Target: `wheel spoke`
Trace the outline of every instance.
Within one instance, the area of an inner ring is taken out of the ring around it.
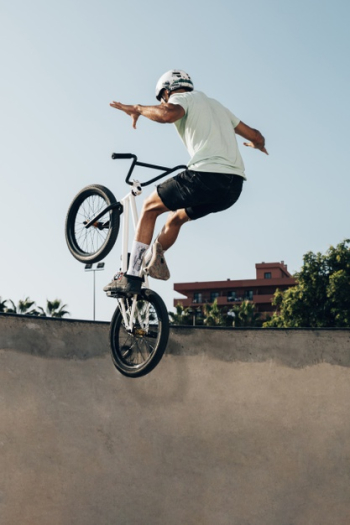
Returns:
[[[102,196],[94,194],[85,198],[82,202],[76,214],[74,230],[75,239],[78,247],[83,253],[92,254],[100,250],[107,240],[109,232],[109,228],[105,228],[102,230],[95,226],[91,226],[87,230],[85,225],[100,213],[108,204]],[[104,214],[99,220],[99,223],[110,223],[111,213],[110,211]]]
[[[135,312],[135,319],[132,334],[127,332],[123,324],[120,329],[117,345],[120,350],[120,357],[127,366],[140,366],[147,362],[153,355],[157,347],[159,338],[158,321],[158,317],[153,305],[146,301],[138,301]],[[132,300],[126,299],[125,304],[127,317],[130,318],[132,304]],[[151,331],[149,324],[152,318]]]

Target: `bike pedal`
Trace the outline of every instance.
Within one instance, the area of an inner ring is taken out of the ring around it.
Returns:
[[[124,297],[125,295],[118,292],[118,293],[110,291],[108,291],[107,290],[106,295],[109,297],[117,299],[117,298]]]
[[[135,294],[131,292],[117,292],[109,291],[105,294],[109,297],[117,299],[122,298],[132,298]]]

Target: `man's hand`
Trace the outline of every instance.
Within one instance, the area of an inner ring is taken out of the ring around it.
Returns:
[[[136,124],[138,119],[140,115],[141,114],[138,106],[136,105],[126,105],[119,102],[117,102],[113,101],[110,105],[112,107],[116,109],[120,110],[124,112],[132,118],[132,125],[135,130],[136,128]]]
[[[248,147],[255,148],[253,149],[258,149],[268,155],[268,153],[265,147],[265,139],[259,131],[247,125],[240,121],[238,125],[236,126],[235,131],[236,133],[249,141],[250,142],[244,142],[243,144]]]
[[[250,147],[254,149],[258,149],[268,155],[268,153],[264,145],[256,143],[255,145],[253,142],[244,142],[243,144],[248,147]]]

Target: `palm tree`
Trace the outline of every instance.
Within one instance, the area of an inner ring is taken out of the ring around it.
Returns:
[[[189,307],[184,308],[182,304],[178,303],[175,308],[177,313],[169,312],[170,322],[171,324],[180,325],[191,325],[193,321],[192,320],[192,316]]]
[[[226,326],[226,316],[224,312],[218,307],[216,298],[212,304],[205,304],[203,309],[204,317],[204,324],[208,326]]]
[[[70,315],[69,311],[64,309],[68,306],[66,304],[62,304],[62,300],[56,299],[52,301],[47,300],[46,314],[50,317],[62,318],[66,315]],[[43,311],[42,307],[41,310]]]
[[[1,296],[0,299],[0,312],[5,312],[7,311],[7,307],[6,306],[7,300],[2,300]]]
[[[31,309],[35,303],[33,300],[32,302],[28,296],[27,298],[18,302],[17,307],[15,304],[10,298],[9,302],[10,302],[12,306],[10,308],[6,308],[5,312],[8,313],[12,313],[22,315],[37,315],[35,308]]]
[[[258,312],[256,312],[254,303],[247,300],[242,302],[238,308],[234,309],[236,315],[235,320],[236,318],[236,326],[241,327],[253,327],[262,326],[262,321]]]
[[[12,305],[9,307],[5,306],[6,301],[1,301],[0,297],[0,312],[3,311],[7,313],[11,313],[21,315],[28,315],[42,317],[54,317],[61,318],[66,315],[70,315],[70,313],[65,309],[67,305],[62,304],[61,300],[57,299],[53,301],[47,300],[47,306],[45,311],[42,307],[33,308],[35,302],[30,300],[28,296],[25,300],[20,300],[16,306],[14,302],[11,299],[7,301]]]

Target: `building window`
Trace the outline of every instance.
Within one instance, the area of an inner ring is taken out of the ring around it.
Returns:
[[[253,300],[253,291],[251,290],[246,290],[244,294],[244,299],[247,300]]]
[[[229,291],[227,297],[227,301],[230,302],[234,302],[236,299],[236,292],[234,291]]]
[[[219,292],[211,292],[210,295],[210,301],[212,304],[215,300],[215,299],[219,297]]]
[[[271,272],[265,272],[264,275],[264,279],[271,279],[272,277]]]
[[[193,303],[201,303],[203,302],[202,293],[198,292],[197,292],[195,293],[194,294]]]

